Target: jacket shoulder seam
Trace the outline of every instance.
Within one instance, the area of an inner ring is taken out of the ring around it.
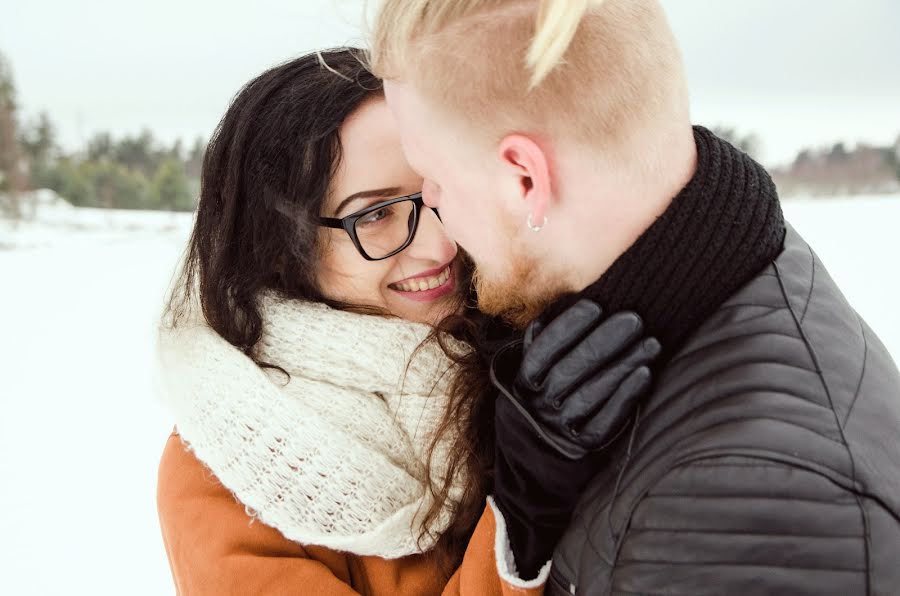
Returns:
[[[801,325],[805,319],[811,302],[811,300],[815,285],[816,273],[816,261],[814,256],[812,253],[811,248],[808,247],[812,267],[809,290],[803,312],[799,320]],[[781,283],[781,278],[778,276],[779,283]]]
[[[850,467],[850,478],[853,488],[858,488],[855,459],[847,441],[843,426],[836,411],[830,389],[824,377],[818,357],[805,332],[802,325],[802,319],[798,320],[794,309],[788,297],[780,267],[777,260],[772,265],[784,300],[794,320],[799,334],[803,341],[817,371],[834,417],[836,426],[849,459]],[[869,580],[870,560],[869,547],[870,535],[868,519],[858,493],[854,491],[854,496],[863,521],[867,593],[870,592]],[[815,257],[810,246],[806,245],[813,267],[813,274],[815,271]],[[812,289],[806,307],[807,309],[812,295]]]
[[[797,313],[789,299],[777,261],[774,265],[780,290],[795,323],[798,334],[810,358],[824,390],[838,430],[843,444],[851,461],[851,480],[856,483],[855,468],[851,451],[847,442],[843,427],[836,411],[830,388],[824,376],[818,356],[803,328],[802,318],[798,318]],[[815,261],[810,248],[810,257]]]
[[[841,426],[845,426],[849,420],[854,407],[860,394],[863,380],[864,379],[868,361],[868,337],[866,331],[858,314],[857,313],[856,318],[859,325],[864,344],[863,358],[863,362],[858,383],[855,392]]]

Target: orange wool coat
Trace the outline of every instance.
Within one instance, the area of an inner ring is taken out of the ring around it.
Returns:
[[[534,596],[543,594],[543,588],[521,589],[504,582],[498,575],[494,552],[495,522],[491,507],[487,507],[475,530],[461,565],[446,584],[441,580],[435,557],[428,553],[392,560],[338,552],[322,547],[300,545],[285,538],[277,530],[249,517],[244,507],[185,446],[174,432],[166,444],[160,465],[157,500],[163,536],[178,595],[184,596],[269,595],[305,594],[346,596],[360,594],[375,596],[431,595]]]

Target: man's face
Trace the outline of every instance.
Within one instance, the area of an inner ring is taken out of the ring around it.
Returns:
[[[521,197],[521,182],[502,168],[496,150],[475,137],[465,124],[452,124],[449,118],[431,107],[422,95],[408,84],[386,81],[384,86],[388,104],[398,123],[404,152],[411,167],[423,177],[423,195],[426,205],[438,209],[448,236],[469,253],[476,265],[475,279],[480,309],[488,314],[504,316],[513,323],[523,326],[563,292],[558,283],[552,283],[548,269],[542,266],[526,223],[528,209]]]
[[[507,242],[497,236],[496,229],[509,218],[494,191],[495,182],[491,175],[493,156],[483,147],[468,142],[464,131],[454,129],[443,116],[438,116],[411,86],[385,81],[385,91],[388,104],[399,125],[402,145],[409,163],[423,178],[423,199],[428,206],[438,209],[448,235],[467,251],[480,267],[495,268],[505,260],[505,253]]]

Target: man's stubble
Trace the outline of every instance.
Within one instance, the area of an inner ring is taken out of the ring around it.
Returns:
[[[517,229],[502,218],[497,218],[503,222],[503,228],[497,231],[504,237],[504,242],[509,248],[507,259],[508,267],[505,272],[491,273],[477,266],[472,277],[478,299],[478,306],[481,311],[492,316],[498,316],[517,328],[524,328],[559,298],[572,291],[563,280],[563,276],[552,271],[543,260],[529,251],[527,245],[516,233]]]

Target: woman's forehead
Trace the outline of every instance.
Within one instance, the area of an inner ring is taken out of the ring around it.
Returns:
[[[347,119],[341,128],[341,161],[332,182],[328,200],[329,206],[335,206],[348,196],[370,189],[399,188],[398,195],[420,191],[421,179],[412,169],[404,156],[396,124],[383,99],[379,97],[365,102]]]

